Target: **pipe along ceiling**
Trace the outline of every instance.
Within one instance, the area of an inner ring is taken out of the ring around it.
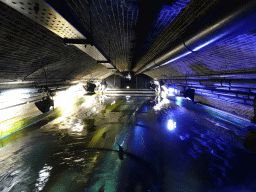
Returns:
[[[217,21],[206,27],[201,29],[187,37],[182,39],[179,43],[167,52],[156,58],[142,67],[136,71],[135,75],[145,72],[145,71],[155,69],[171,63],[187,55],[200,50],[204,48],[220,41],[227,38],[248,32],[256,28],[256,22],[255,24],[256,16],[256,1],[252,1],[240,7],[236,10],[223,17]]]

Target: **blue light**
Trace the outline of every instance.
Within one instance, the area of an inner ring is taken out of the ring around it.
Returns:
[[[174,96],[175,89],[173,88],[169,88],[168,91],[168,96]]]
[[[181,105],[183,100],[182,97],[176,97],[176,102],[177,100],[176,104],[178,105]]]
[[[181,101],[182,99],[182,97],[176,97],[176,100]]]
[[[197,47],[193,49],[193,51],[197,51],[210,44],[211,44],[220,39],[228,33],[224,33],[220,35],[214,38],[213,38],[205,43],[200,45]]]
[[[147,112],[149,110],[149,106],[144,106],[142,109],[143,112]]]
[[[174,120],[169,120],[168,123],[168,130],[174,130],[176,127],[176,122],[172,121]]]
[[[193,52],[189,51],[187,51],[187,52],[177,57],[175,57],[175,58],[168,61],[160,65],[162,66],[166,65],[179,59],[186,56],[187,55]]]
[[[190,1],[191,0],[178,0],[171,5],[172,6],[168,5],[164,5],[156,20],[157,21],[156,24],[157,27],[165,29],[169,26],[176,17],[186,6]]]

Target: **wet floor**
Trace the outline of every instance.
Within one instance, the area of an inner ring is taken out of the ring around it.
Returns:
[[[242,128],[248,126],[248,122],[233,118],[226,121],[224,115],[214,116],[215,112],[206,111],[204,107],[185,101],[176,101],[151,97],[109,97],[87,96],[85,103],[74,109],[66,112],[60,117],[46,124],[27,131],[16,133],[22,135],[13,142],[7,143],[1,140],[0,157],[0,191],[101,191],[225,191],[255,191],[256,185],[256,154],[243,147],[243,140],[244,132]]]

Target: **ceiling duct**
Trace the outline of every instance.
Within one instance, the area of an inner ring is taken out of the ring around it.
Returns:
[[[153,60],[138,70],[134,75],[137,75],[146,71],[154,69],[163,66],[183,57],[191,53],[199,50],[205,47],[213,44],[228,37],[230,37],[244,33],[252,30],[256,28],[256,22],[255,24],[256,16],[256,1],[252,1],[242,6],[230,13],[222,17],[211,25],[203,28],[180,41],[179,43],[167,52],[163,54],[157,58]]]

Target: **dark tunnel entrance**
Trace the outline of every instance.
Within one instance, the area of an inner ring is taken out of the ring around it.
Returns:
[[[129,74],[128,72],[124,72],[124,77],[118,76],[120,75],[115,75],[115,74],[110,76],[105,79],[106,85],[107,83],[107,88],[124,89],[149,89],[150,87],[150,81],[154,80],[148,76],[143,74],[138,74],[140,75],[133,76],[133,74]]]

